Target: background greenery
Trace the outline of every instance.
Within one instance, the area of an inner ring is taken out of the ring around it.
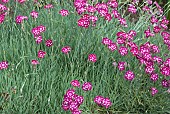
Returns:
[[[148,23],[140,13],[138,22],[134,24],[128,21],[129,28],[124,29],[117,25],[118,21],[113,19],[111,22],[107,22],[102,18],[99,19],[96,27],[90,27],[87,29],[81,28],[77,26],[77,21],[80,17],[76,13],[70,2],[63,1],[61,5],[59,2],[54,2],[54,8],[49,11],[42,8],[38,8],[30,2],[22,5],[15,2],[12,2],[6,6],[13,8],[8,17],[7,15],[5,22],[0,27],[0,60],[7,60],[9,63],[9,68],[6,70],[0,71],[0,90],[1,94],[0,99],[0,113],[5,114],[43,114],[47,113],[52,114],[66,114],[70,113],[62,110],[61,105],[63,98],[63,96],[68,88],[71,88],[70,81],[77,79],[82,83],[85,81],[91,82],[93,86],[93,90],[88,92],[84,92],[80,89],[76,89],[76,93],[84,96],[85,100],[83,104],[79,108],[83,110],[83,114],[99,114],[128,113],[144,113],[161,114],[170,113],[170,95],[166,92],[166,89],[161,87],[161,79],[160,77],[158,83],[152,83],[149,78],[149,76],[144,73],[144,66],[141,66],[135,58],[130,53],[126,57],[122,57],[116,52],[111,52],[104,46],[100,43],[103,37],[108,37],[114,41],[116,41],[116,32],[123,30],[128,31],[131,29],[137,30],[137,35],[135,39],[138,45],[139,45],[149,40],[144,38],[144,35],[142,31],[147,28]],[[123,77],[125,72],[121,72],[116,68],[112,66],[112,62],[125,61],[129,64],[126,70],[130,69],[135,73],[136,77],[132,82],[126,81]],[[32,28],[41,24],[47,27],[46,33],[43,33],[43,43],[37,45],[31,31]],[[93,101],[93,100],[96,95],[100,95],[110,98],[113,104],[111,108],[105,109],[97,106]],[[161,48],[162,53],[159,54],[165,59],[164,54],[169,52],[163,44],[162,38],[158,35],[153,39],[149,39],[151,43],[158,44]],[[40,63],[35,70],[31,64],[31,59],[37,59],[37,53],[39,49],[46,51],[47,55],[43,59],[39,59]],[[25,15],[29,17],[28,21],[24,21],[23,25],[19,25],[14,22],[16,15]],[[96,53],[98,60],[94,64],[87,61],[88,54],[92,53]],[[72,49],[69,55],[64,55],[61,51],[61,47],[69,45]],[[159,91],[159,93],[152,98],[151,94],[149,90],[151,86],[156,86]],[[58,12],[63,8],[69,10],[70,14],[68,17],[62,17]],[[29,16],[30,12],[36,9],[39,13],[39,17],[35,20]],[[47,39],[51,39],[54,41],[54,45],[49,48],[45,46],[44,41]]]

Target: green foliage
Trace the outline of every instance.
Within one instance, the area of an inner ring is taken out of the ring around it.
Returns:
[[[84,103],[80,107],[84,114],[105,114],[142,113],[161,114],[170,113],[170,103],[169,94],[167,93],[165,88],[160,87],[160,83],[151,83],[147,75],[145,75],[143,68],[134,57],[129,54],[126,58],[121,57],[117,52],[112,53],[105,47],[101,43],[101,39],[104,37],[108,37],[115,41],[116,39],[116,32],[123,30],[127,31],[131,29],[134,29],[138,31],[135,41],[139,45],[149,40],[144,38],[144,33],[139,31],[146,29],[148,22],[141,13],[137,23],[129,23],[129,28],[124,29],[117,25],[117,21],[113,19],[110,23],[106,22],[102,19],[99,20],[96,27],[92,27],[85,29],[77,26],[77,21],[79,17],[76,13],[74,8],[64,1],[62,6],[59,2],[54,2],[54,8],[48,11],[44,9],[39,9],[39,17],[35,20],[30,17],[29,13],[36,8],[31,6],[34,4],[28,3],[28,5],[13,4],[13,15],[7,17],[5,22],[0,27],[0,60],[7,60],[9,63],[9,69],[7,70],[0,71],[0,114],[43,114],[47,113],[52,114],[67,114],[70,112],[66,112],[61,109],[61,105],[65,91],[69,88],[71,88],[70,81],[77,79],[82,83],[85,81],[91,82],[93,86],[93,90],[89,92],[84,92],[80,89],[76,89],[77,94],[83,95],[85,99]],[[124,72],[121,72],[112,66],[113,60],[118,61],[127,61],[129,65],[126,70],[130,69],[135,72],[136,76],[134,80],[131,83],[123,79]],[[41,24],[47,27],[46,33],[43,33],[43,43],[37,45],[33,36],[31,33],[31,29]],[[111,108],[105,109],[98,106],[93,102],[93,98],[97,95],[101,95],[110,98],[113,104]],[[31,64],[31,60],[37,58],[37,53],[39,49],[46,51],[47,55],[41,60],[39,65],[35,69]],[[153,39],[149,39],[151,43],[158,44],[161,48],[162,53],[168,53],[169,51],[162,44],[162,40],[159,34]],[[20,14],[29,16],[28,21],[24,21],[23,25],[19,25],[14,22],[15,16]],[[94,52],[98,57],[98,61],[93,64],[87,61],[87,55]],[[61,47],[68,45],[72,48],[71,53],[65,55],[61,53]],[[159,94],[152,97],[149,90],[151,86],[158,86]],[[63,17],[58,14],[59,10],[64,8],[70,11],[69,17]],[[49,38],[54,41],[54,45],[50,48],[45,47],[44,41]],[[42,0],[40,1],[43,5],[52,2]]]

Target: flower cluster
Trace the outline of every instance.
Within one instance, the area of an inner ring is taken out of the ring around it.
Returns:
[[[109,98],[105,98],[102,96],[96,96],[94,99],[94,101],[97,105],[102,106],[106,108],[109,108],[112,104],[112,103]]]
[[[78,109],[81,104],[83,103],[84,99],[84,97],[79,95],[75,94],[75,90],[73,89],[69,89],[65,92],[67,93],[64,95],[63,103],[62,101],[62,106],[63,110],[68,111],[66,110],[70,110],[72,113],[73,114],[81,114],[82,111]]]
[[[46,27],[42,25],[40,25],[36,27],[31,30],[32,34],[33,34],[35,39],[36,39],[36,43],[39,44],[42,42],[42,38],[41,33],[45,32],[46,31]]]
[[[164,30],[161,34],[162,37],[165,45],[167,45],[167,46],[170,51],[170,33],[165,31]]]
[[[70,110],[72,113],[73,114],[81,114],[82,111],[78,109],[83,102],[84,101],[84,97],[79,95],[75,94],[75,90],[73,89],[69,89],[65,92],[67,93],[64,95],[63,103],[62,101],[62,106],[63,110],[68,111],[66,110]],[[82,90],[86,91],[90,91],[92,88],[92,84],[89,82],[85,82],[82,86]],[[79,89],[80,85],[80,82],[77,80],[73,80],[69,83],[74,87],[78,87]]]
[[[86,28],[88,28],[90,24],[90,22],[92,22],[92,26],[96,26],[96,23],[98,19],[96,15],[95,17],[95,14],[99,15],[100,17],[104,17],[105,20],[109,22],[110,21],[112,20],[112,17],[117,18],[121,25],[125,26],[123,27],[127,27],[127,25],[126,20],[122,17],[121,16],[118,11],[117,9],[118,7],[118,2],[115,0],[108,0],[108,2],[104,3],[105,2],[99,3],[97,3],[93,5],[90,4],[89,5],[87,0],[75,0],[74,3],[74,5],[78,14],[81,15],[88,15],[88,18],[84,18],[84,16],[81,17],[78,21],[78,26]],[[136,12],[137,9],[134,11],[134,5],[133,8],[131,4],[131,8],[130,6],[129,11],[132,11],[133,13]],[[111,10],[111,12],[109,12],[109,7]]]
[[[0,64],[0,70],[7,69],[8,67],[8,62],[6,61],[1,61]]]

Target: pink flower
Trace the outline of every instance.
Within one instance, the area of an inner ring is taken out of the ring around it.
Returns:
[[[53,8],[53,5],[52,4],[48,4],[44,6],[44,9],[49,9]]]
[[[28,18],[29,17],[25,16],[18,15],[15,19],[15,20],[17,24],[21,24],[22,23],[24,19],[28,20]]]
[[[114,15],[114,18],[120,18],[120,13],[116,10],[112,10],[112,14]]]
[[[9,68],[8,67],[8,62],[6,61],[1,61],[0,64],[0,70],[5,69]]]
[[[125,44],[126,40],[120,37],[117,38],[117,43],[120,44]]]
[[[154,53],[159,53],[160,51],[158,46],[153,44],[151,47],[151,52]]]
[[[71,80],[71,85],[75,87],[80,87],[80,82],[77,80],[73,80],[72,82]]]
[[[69,15],[69,14],[68,10],[64,9],[63,9],[59,11],[59,14],[63,15],[61,16],[65,16]]]
[[[152,0],[146,0],[146,1],[150,6],[152,4]]]
[[[97,60],[97,56],[94,54],[89,54],[88,56],[88,60],[92,62],[96,62]]]
[[[126,47],[122,46],[119,48],[119,53],[123,56],[127,55],[128,53],[128,49]]]
[[[106,108],[109,108],[112,104],[112,103],[109,98],[104,98],[101,104],[103,106]]]
[[[31,63],[33,65],[35,65],[39,64],[38,60],[32,60]]]
[[[155,36],[154,35],[154,33],[151,33],[150,28],[149,26],[148,29],[144,31],[146,38],[151,37]]]
[[[4,3],[8,3],[10,1],[8,0],[0,0]]]
[[[41,33],[46,31],[46,27],[42,25],[40,25],[36,27],[31,30],[31,31],[34,36],[34,37],[39,36],[40,36]]]
[[[20,2],[18,3],[22,4],[27,1],[25,0],[17,0],[17,2]]]
[[[132,47],[130,51],[134,56],[137,56],[139,52],[138,53],[138,48],[134,47]]]
[[[118,18],[118,20],[122,26],[123,25],[124,27],[128,27],[126,20],[123,18]]]
[[[94,23],[96,23],[97,19],[98,20],[97,16],[92,15],[89,17],[89,21],[90,20]]]
[[[107,13],[109,14],[107,14],[103,17],[105,17],[105,20],[110,21],[112,20],[112,18],[111,14]]]
[[[155,82],[158,80],[158,74],[154,73],[150,75],[150,79]]]
[[[4,22],[6,14],[4,13],[2,14],[0,14],[0,24]]]
[[[43,41],[41,40],[43,40],[41,35],[33,37],[36,39],[36,43],[39,44]]]
[[[69,51],[70,53],[71,49],[69,46],[66,46],[61,49],[61,50],[64,54],[68,54]]]
[[[81,27],[88,28],[90,24],[90,23],[89,19],[80,18],[77,23],[79,24],[77,25]]]
[[[81,8],[76,8],[77,13],[80,15],[88,10],[84,7],[79,7]]]
[[[136,7],[132,4],[130,4],[128,8],[128,11],[134,14],[138,11],[137,10]]]
[[[33,17],[31,18],[38,18],[38,12],[34,11],[33,11],[29,14]]]
[[[94,102],[99,105],[101,105],[104,98],[105,97],[100,96],[96,96],[94,99]]]
[[[154,16],[152,16],[150,20],[151,23],[153,24],[158,22],[158,19]]]
[[[160,71],[162,75],[166,76],[170,76],[170,67],[164,66],[162,67],[161,67]]]
[[[146,60],[148,60],[146,61],[152,60],[152,55],[150,53],[146,52],[144,52],[143,54],[142,52],[142,57]]]
[[[76,102],[74,101],[70,103],[69,108],[70,111],[74,112],[74,110],[78,110],[79,104]]]
[[[118,6],[118,2],[115,0],[110,0],[107,2],[108,3],[106,4],[112,8],[117,8]]]
[[[164,79],[162,81],[162,86],[168,88],[169,86],[168,80]]]
[[[170,69],[170,58],[167,58],[164,63],[164,65],[169,67]]]
[[[137,35],[137,34],[135,30],[131,30],[127,33],[130,35],[134,37]]]
[[[112,42],[112,40],[106,37],[102,39],[102,44],[107,45],[111,44]]]
[[[84,99],[84,97],[83,96],[75,95],[74,100],[80,105],[83,103]]]
[[[87,7],[87,11],[90,13],[92,13],[96,12],[96,10],[94,6],[88,5]]]
[[[153,65],[147,65],[149,66],[145,66],[145,73],[148,74],[152,74],[153,73],[155,69]]]
[[[74,89],[69,89],[66,91],[66,95],[67,97],[72,99],[73,97],[74,99],[75,91]]]
[[[155,87],[151,87],[151,92],[152,96],[153,96],[158,93],[158,91]]]
[[[85,91],[89,91],[92,90],[92,84],[90,82],[86,82],[82,85],[82,89]]]
[[[150,11],[150,8],[147,6],[143,6],[142,10],[145,11]]]
[[[118,69],[121,71],[125,70],[125,65],[128,63],[124,62],[118,62]]]
[[[1,4],[0,5],[0,13],[4,12],[5,10],[9,10],[8,9],[5,5]]]
[[[161,30],[162,29],[158,26],[154,26],[153,32],[155,33],[159,33]]]
[[[153,61],[156,61],[159,65],[162,61],[162,58],[158,56],[154,56],[153,59]]]
[[[109,50],[114,51],[118,48],[117,47],[116,43],[110,43],[108,46]]]
[[[45,41],[45,45],[48,47],[51,47],[53,45],[53,41],[50,39],[49,39]]]
[[[38,58],[44,58],[44,57],[46,54],[46,52],[41,50],[39,50],[38,53]]]
[[[128,80],[132,81],[135,77],[135,76],[133,72],[129,70],[128,72],[127,70],[124,76],[125,79]]]

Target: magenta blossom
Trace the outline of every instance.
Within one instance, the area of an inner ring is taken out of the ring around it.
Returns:
[[[71,85],[75,87],[80,87],[80,82],[77,80],[73,80],[72,82],[71,80]]]
[[[153,96],[158,93],[158,91],[155,87],[151,87],[151,92],[152,96]]]
[[[0,0],[4,3],[8,3],[10,1],[8,0]]]
[[[82,89],[85,91],[89,91],[92,90],[92,84],[90,82],[86,82],[82,85]]]
[[[118,69],[121,71],[125,70],[125,67],[127,63],[125,62],[121,62],[123,61],[119,62],[118,63]]]
[[[153,73],[150,75],[150,79],[155,82],[158,80],[158,74],[154,73]]]
[[[128,72],[127,70],[124,76],[125,79],[128,80],[132,81],[135,77],[135,76],[133,72],[129,70]]]
[[[33,17],[31,18],[38,18],[38,12],[34,11],[33,11],[29,14]]]
[[[169,86],[169,84],[168,80],[164,79],[162,81],[162,86],[166,88],[170,87]]]
[[[88,60],[92,62],[96,62],[97,61],[97,57],[96,54],[89,54],[88,56]]]
[[[39,50],[38,53],[38,58],[44,58],[44,57],[46,54],[46,52],[41,50]]]
[[[104,98],[101,104],[103,107],[108,108],[112,105],[112,103],[109,98]]]
[[[25,16],[18,15],[15,19],[15,20],[17,24],[21,24],[22,23],[24,19],[28,20],[28,18],[29,17]]]
[[[64,9],[63,9],[59,11],[59,14],[63,15],[61,16],[65,16],[69,15],[69,14],[68,10]]]
[[[39,64],[38,60],[31,60],[31,64],[34,65],[35,65]]]
[[[132,4],[130,4],[128,8],[128,11],[135,14],[137,11],[136,7]]]
[[[53,8],[53,5],[52,4],[48,4],[44,6],[44,9],[49,9]]]
[[[36,39],[36,43],[39,44],[43,41],[41,40],[43,40],[41,35],[33,37]]]
[[[112,42],[112,40],[106,37],[102,39],[102,44],[106,45],[110,45]]]
[[[0,64],[0,70],[5,69],[9,68],[8,67],[8,62],[6,61],[1,61]]]
[[[51,39],[49,39],[45,41],[45,45],[48,47],[51,47],[53,44],[53,40]]]
[[[128,53],[128,49],[126,47],[122,46],[119,48],[119,53],[123,56],[127,55]]]
[[[71,47],[67,46],[64,47],[60,50],[65,54],[69,54],[67,53],[71,51]]]
[[[25,3],[27,1],[25,0],[17,0],[17,2],[19,2],[21,4]]]

